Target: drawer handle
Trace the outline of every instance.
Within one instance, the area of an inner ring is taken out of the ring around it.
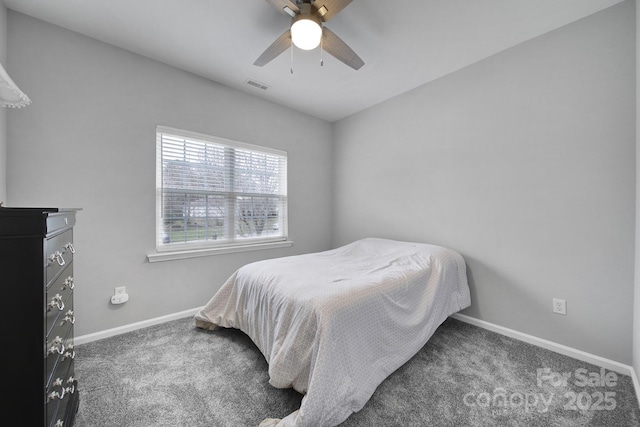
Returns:
[[[52,340],[52,345],[48,351],[48,354],[52,354],[57,352],[57,353],[61,355],[65,352],[65,349],[62,338],[58,336],[57,335],[53,341]]]
[[[57,352],[60,356],[61,355],[64,353],[65,349],[64,345],[62,344],[58,347],[52,346],[47,353],[52,354]]]
[[[74,350],[74,345],[75,344],[72,343],[68,344],[66,353],[64,354],[63,359],[68,357],[69,358],[73,360],[74,359],[75,359],[76,354]],[[67,380],[69,382],[73,382],[74,378],[72,377],[71,377]]]
[[[63,385],[63,380],[59,378],[58,378],[53,382],[53,387],[60,386],[60,392],[56,391],[52,391],[48,396],[48,399],[51,400],[59,399],[63,399],[68,389],[64,388]]]
[[[54,427],[64,427],[64,423],[63,421],[59,419],[54,425]]]
[[[69,323],[73,324],[75,323],[75,319],[74,312],[71,310],[65,313],[65,316],[60,324],[60,326],[64,325],[67,322],[71,322]]]
[[[63,285],[61,288],[61,289],[63,292],[66,288],[67,287],[70,289],[74,289],[74,278],[70,276],[64,280]]]
[[[62,393],[56,392],[58,391],[51,392],[48,396],[48,400],[52,401],[50,400],[60,399],[64,398],[65,390],[66,389],[62,388]]]
[[[49,400],[62,399],[64,398],[66,391],[66,389],[65,388],[61,388],[61,392],[55,391],[50,393],[49,396]]]
[[[76,357],[76,353],[73,346],[73,343],[70,343],[67,347],[67,352],[62,356],[62,360],[63,360],[67,357],[70,359],[75,359]],[[66,381],[73,381],[73,377],[68,377],[70,378]]]
[[[58,294],[56,294],[49,303],[48,305],[50,308],[57,307],[60,312],[64,309],[64,303],[61,296]]]
[[[59,266],[63,266],[65,265],[65,261],[60,251],[56,251],[55,253],[49,256],[50,263],[52,263],[55,261],[57,262]]]
[[[67,383],[72,385],[68,387],[67,386],[66,390],[68,393],[73,394],[75,391],[75,386],[73,383],[75,379],[72,376],[67,379]]]
[[[76,253],[76,251],[72,243],[70,242],[63,246],[67,249],[70,250],[71,253],[74,254]]]

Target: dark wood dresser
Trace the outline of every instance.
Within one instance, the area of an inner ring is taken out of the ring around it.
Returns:
[[[0,271],[1,291],[4,297],[4,311],[3,328],[5,339],[4,364],[6,382],[3,397],[3,406],[15,421],[12,425],[19,426],[72,427],[79,404],[78,386],[74,373],[74,307],[73,300],[74,284],[73,265],[75,250],[73,243],[73,229],[78,209],[40,208],[10,208],[0,207]]]

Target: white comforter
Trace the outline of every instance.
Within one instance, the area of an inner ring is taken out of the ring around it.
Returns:
[[[471,305],[464,260],[459,253],[439,246],[374,238],[367,238],[330,251],[261,261],[246,265],[235,272],[195,317],[196,325],[202,328],[228,327],[240,329],[250,337],[264,355],[269,365],[270,384],[278,388],[292,387],[304,395],[300,409],[280,420],[264,421],[261,425],[308,427],[336,426],[363,407],[380,383],[421,349],[447,316]],[[265,414],[265,416],[282,416],[286,414]]]

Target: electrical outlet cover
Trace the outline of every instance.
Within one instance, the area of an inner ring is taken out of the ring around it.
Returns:
[[[566,300],[561,299],[553,298],[553,312],[559,314],[566,315]]]
[[[114,304],[122,304],[128,301],[129,297],[128,294],[124,293],[126,294],[117,294],[112,296],[111,299],[111,303]]]

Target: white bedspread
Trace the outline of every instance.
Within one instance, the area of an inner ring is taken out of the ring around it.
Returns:
[[[278,388],[292,387],[304,395],[300,409],[279,420],[264,425],[307,427],[329,427],[338,425],[363,407],[380,383],[421,349],[439,326],[449,315],[469,306],[470,300],[464,260],[459,253],[439,246],[374,238],[366,238],[330,251],[261,261],[246,265],[235,272],[195,317],[197,327],[212,329],[216,327],[238,328],[248,335],[264,355],[269,365],[270,384]],[[287,414],[265,414],[265,418],[271,416],[281,417]]]

